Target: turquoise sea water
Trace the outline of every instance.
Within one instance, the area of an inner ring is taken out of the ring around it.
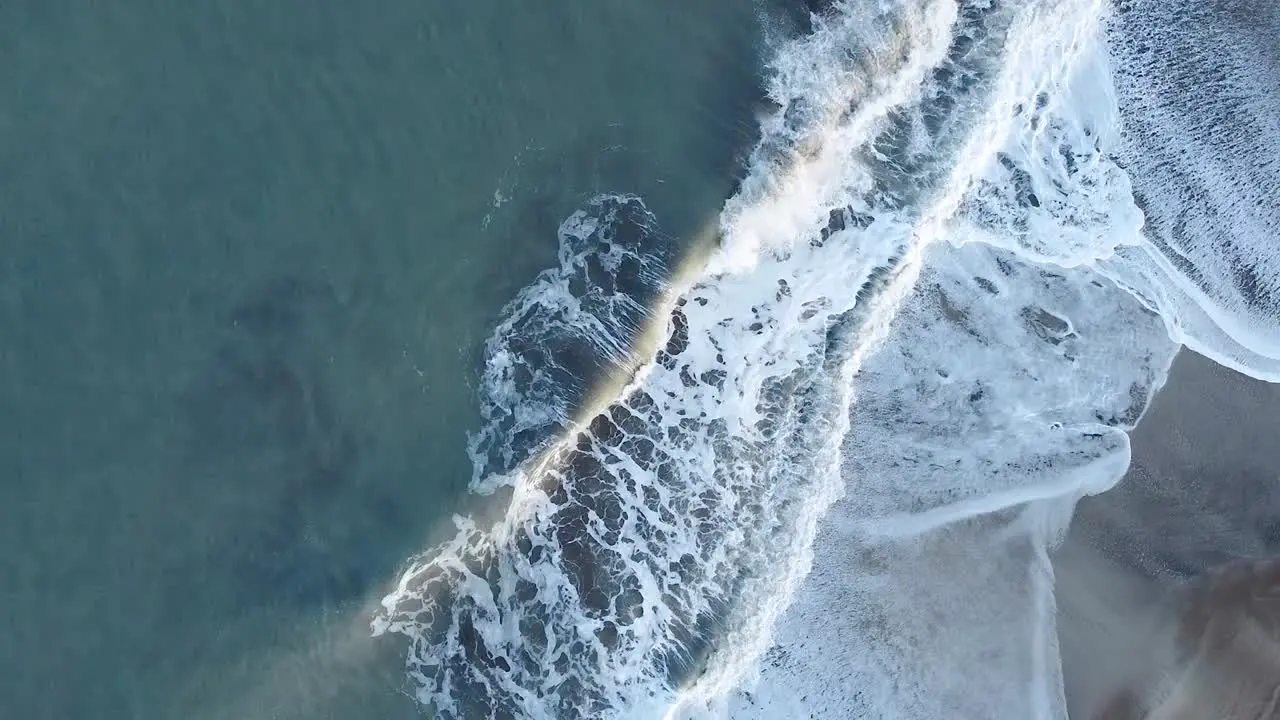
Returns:
[[[26,1],[0,7],[0,488],[0,718],[412,717],[394,642],[366,640],[367,612],[403,560],[440,532],[471,474],[464,433],[479,422],[473,387],[483,342],[504,303],[554,258],[558,222],[598,191],[638,192],[676,239],[689,237],[711,220],[732,188],[743,150],[752,143],[763,34],[759,7],[750,0],[599,2],[529,6],[503,2],[361,4],[342,0],[183,4],[128,0],[116,3]]]

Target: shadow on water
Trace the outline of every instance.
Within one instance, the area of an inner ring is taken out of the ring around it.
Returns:
[[[333,373],[327,361],[339,347],[354,340],[344,302],[326,281],[281,276],[239,301],[224,318],[223,338],[213,358],[185,394],[183,404],[190,420],[182,474],[227,486],[230,491],[252,498],[259,511],[234,518],[211,546],[212,571],[233,578],[237,605],[286,604],[300,611],[341,605],[361,599],[376,581],[392,572],[395,562],[383,547],[391,539],[408,540],[411,522],[386,485],[369,481],[362,461],[378,452],[373,439],[354,415],[335,398]]]

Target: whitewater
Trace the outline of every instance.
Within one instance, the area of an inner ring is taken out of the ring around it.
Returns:
[[[727,201],[709,241],[681,254],[639,196],[597,196],[560,225],[560,260],[512,300],[488,344],[482,386],[485,426],[471,441],[474,493],[492,496],[494,516],[457,517],[454,538],[413,558],[372,625],[410,640],[408,668],[423,708],[441,718],[870,717],[1065,717],[1050,557],[1079,498],[1114,486],[1129,465],[1129,436],[1182,344],[1254,377],[1280,381],[1279,268],[1264,246],[1278,216],[1264,158],[1256,164],[1257,187],[1218,164],[1183,159],[1212,188],[1213,220],[1187,213],[1169,182],[1142,183],[1171,166],[1146,152],[1152,130],[1123,114],[1136,106],[1148,125],[1162,122],[1150,53],[1123,24],[1145,15],[1094,0],[843,0],[812,18],[812,32],[776,41],[767,85],[771,103],[738,191]]]

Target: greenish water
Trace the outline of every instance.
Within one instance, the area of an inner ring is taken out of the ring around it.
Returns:
[[[473,387],[484,339],[505,302],[555,257],[557,224],[591,194],[608,190],[638,192],[676,237],[688,237],[712,218],[732,186],[738,155],[753,141],[761,30],[753,0],[558,3],[529,6],[493,0],[367,4],[330,0],[180,4],[143,0],[102,3],[22,0],[0,6],[0,549],[0,718],[411,717],[395,644],[367,639],[367,614],[403,560],[437,535],[471,476],[464,435],[478,420]]]

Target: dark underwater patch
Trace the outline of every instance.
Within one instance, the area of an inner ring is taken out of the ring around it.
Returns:
[[[187,441],[182,453],[186,480],[220,484],[210,492],[217,497],[229,497],[228,506],[209,510],[228,514],[215,525],[222,531],[211,540],[207,572],[226,575],[233,600],[244,605],[282,604],[302,607],[333,606],[361,598],[389,567],[382,567],[387,535],[409,522],[391,497],[368,478],[369,457],[377,450],[358,422],[337,400],[328,360],[341,343],[354,341],[346,327],[345,306],[332,286],[319,280],[283,276],[238,300],[225,314],[220,345],[184,395]]]

